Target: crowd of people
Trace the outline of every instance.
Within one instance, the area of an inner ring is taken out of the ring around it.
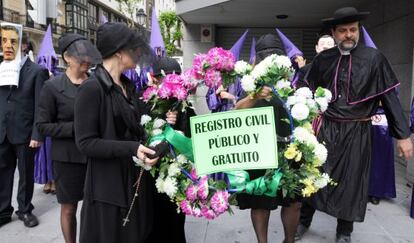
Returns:
[[[155,147],[145,146],[148,136],[140,123],[142,115],[151,113],[151,108],[141,100],[142,93],[123,73],[138,66],[152,66],[148,85],[159,86],[166,74],[181,73],[181,66],[172,58],[157,56],[142,37],[123,23],[105,23],[98,27],[96,46],[79,34],[68,33],[59,38],[58,49],[66,65],[65,73],[50,76],[48,71],[32,61],[26,56],[22,58],[18,86],[0,86],[0,227],[10,222],[14,209],[11,204],[14,175],[17,164],[19,175],[17,216],[28,227],[38,226],[38,219],[32,212],[34,208],[31,202],[33,194],[35,153],[47,136],[51,141],[50,158],[53,162],[53,177],[57,199],[61,207],[60,220],[62,232],[66,243],[77,242],[77,219],[78,203],[83,200],[80,221],[79,241],[107,243],[122,242],[143,242],[147,243],[168,242],[186,243],[184,227],[185,215],[176,211],[176,206],[166,195],[157,192],[154,180],[148,172],[139,169],[132,160],[134,156],[149,165],[155,165],[162,158],[165,144]],[[328,158],[323,168],[339,185],[325,188],[310,198],[285,199],[280,190],[277,197],[241,193],[236,196],[240,209],[250,209],[253,227],[259,243],[267,243],[270,212],[281,206],[281,219],[284,230],[284,242],[290,243],[302,238],[311,224],[316,209],[337,218],[336,242],[350,242],[354,223],[364,221],[369,195],[375,198],[382,197],[372,187],[376,164],[372,149],[376,139],[372,126],[372,119],[380,109],[387,119],[389,134],[396,139],[398,152],[406,160],[411,159],[413,151],[408,120],[403,113],[397,92],[399,82],[386,58],[377,50],[360,42],[361,22],[368,14],[349,7],[337,10],[331,18],[322,20],[331,32],[320,37],[315,48],[317,55],[310,64],[302,56],[296,55],[292,60],[296,69],[294,88],[307,87],[313,90],[318,86],[328,89],[334,94],[326,112],[315,121],[315,134],[328,148]],[[272,88],[264,87],[253,97],[246,95],[237,83],[230,89],[209,90],[207,102],[213,112],[270,106],[274,108],[279,148],[286,146],[286,139],[293,134],[284,120],[288,115],[281,100],[272,95]],[[256,64],[271,54],[289,55],[275,34],[267,34],[258,39],[253,60]],[[180,111],[170,111],[165,114],[166,121],[177,130],[183,131],[187,137],[191,137],[189,117],[196,115],[192,109]],[[2,28],[4,62],[13,60],[19,51],[17,30]],[[264,175],[265,170],[249,170],[250,179],[254,179]]]

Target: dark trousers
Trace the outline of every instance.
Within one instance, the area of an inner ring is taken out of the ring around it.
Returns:
[[[313,217],[314,214],[316,210],[308,203],[305,201],[302,202],[300,221],[301,224],[307,227],[310,227]],[[337,227],[336,231],[338,235],[339,234],[343,235],[350,236],[353,230],[353,223],[354,222],[341,219],[337,219]]]
[[[35,149],[29,148],[29,144],[11,144],[7,138],[0,145],[0,218],[10,217],[15,209],[11,205],[11,201],[13,189],[14,175],[17,164],[19,173],[18,192],[17,196],[18,208],[16,214],[31,213],[34,207],[31,203],[34,186],[34,161]]]

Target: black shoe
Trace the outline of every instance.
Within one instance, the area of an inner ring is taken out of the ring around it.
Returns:
[[[27,213],[23,214],[18,214],[18,219],[23,221],[25,226],[28,227],[34,227],[38,225],[39,223],[37,217],[35,216],[31,213]]]
[[[2,227],[4,225],[9,224],[7,223],[11,222],[11,217],[6,217],[4,218],[0,218],[0,227]]]
[[[336,243],[351,243],[351,236],[348,236],[340,234],[338,235],[337,233],[336,239]]]
[[[308,227],[304,226],[306,225],[300,224],[299,224],[296,231],[294,240],[296,241],[301,240],[304,234],[308,231]]]
[[[380,202],[380,198],[376,197],[369,197],[369,201],[374,205],[378,205]]]

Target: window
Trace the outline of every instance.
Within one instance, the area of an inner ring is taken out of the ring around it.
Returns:
[[[73,0],[71,1],[67,1],[65,5],[66,22],[67,30],[68,32],[77,33],[86,36],[88,35],[88,5],[87,0]]]

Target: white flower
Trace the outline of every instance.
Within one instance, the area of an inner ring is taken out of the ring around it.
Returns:
[[[307,104],[307,98],[303,96],[296,96],[296,104]]]
[[[290,60],[287,56],[280,55],[275,58],[275,61],[278,67],[281,67],[290,68],[292,64]]]
[[[160,175],[156,180],[156,183],[155,183],[157,190],[159,193],[163,193],[165,192],[164,188],[164,184],[165,184],[163,179],[162,179]]]
[[[169,166],[168,171],[168,176],[172,177],[177,175],[180,174],[181,171],[177,163],[173,163]]]
[[[181,165],[185,164],[189,161],[188,160],[183,154],[179,154],[177,157],[177,162]]]
[[[328,103],[332,100],[332,94],[330,90],[324,88],[324,96],[326,99]]]
[[[310,109],[312,109],[317,108],[317,104],[316,104],[315,100],[311,99],[307,99],[306,102],[306,103]]]
[[[145,163],[141,160],[135,156],[133,156],[133,160],[136,164],[137,165],[143,168],[148,171],[152,169],[152,166]]]
[[[271,68],[272,67],[276,65],[275,61],[277,57],[276,53],[271,55],[267,56],[264,60],[259,63],[259,64],[263,66],[267,69]]]
[[[304,87],[297,89],[295,92],[295,96],[301,96],[307,98],[311,98],[313,97],[313,93],[312,92],[309,88],[305,87]]]
[[[156,118],[154,121],[153,127],[154,129],[161,128],[164,124],[165,126],[166,121],[162,119]]]
[[[304,143],[309,140],[309,136],[311,135],[308,130],[302,127],[296,127],[294,130],[293,135],[295,139],[296,140],[300,142],[300,143]]]
[[[177,182],[175,178],[171,177],[167,177],[164,181],[163,184],[163,188],[165,193],[171,198],[173,198],[177,192],[178,188],[177,187]]]
[[[328,155],[328,152],[326,148],[323,144],[317,143],[315,146],[314,151],[315,157],[319,160],[320,164],[321,165],[325,163]]]
[[[276,89],[280,90],[281,89],[285,88],[289,88],[291,87],[291,83],[289,81],[285,80],[282,80],[278,81],[276,85]]]
[[[289,106],[292,106],[296,104],[296,96],[290,96],[287,98],[287,102],[285,103]]]
[[[235,69],[234,69],[237,74],[243,75],[248,73],[252,70],[252,66],[246,62],[244,61],[237,61],[235,65]]]
[[[250,75],[245,75],[241,80],[241,85],[244,91],[249,92],[254,91],[256,88],[255,79]]]
[[[268,67],[267,67],[264,62],[262,65],[263,60],[262,62],[255,66],[251,73],[252,76],[256,79],[261,78],[259,77],[265,76],[268,71]]]
[[[299,121],[301,121],[307,119],[309,114],[309,108],[304,104],[302,104],[298,103],[293,106],[291,112],[293,118]]]
[[[329,175],[325,173],[323,173],[316,181],[315,179],[314,185],[318,188],[320,189],[326,187],[328,184],[330,180]]]
[[[160,129],[156,129],[152,130],[151,134],[152,132],[152,136],[156,136],[162,134],[163,131]]]
[[[326,111],[328,107],[328,103],[327,99],[323,97],[318,97],[320,98],[316,98],[315,100],[318,105],[319,105],[319,110],[320,108],[321,112],[325,112]]]
[[[150,116],[146,115],[142,115],[141,118],[141,123],[139,124],[144,125],[151,121],[152,119]]]

